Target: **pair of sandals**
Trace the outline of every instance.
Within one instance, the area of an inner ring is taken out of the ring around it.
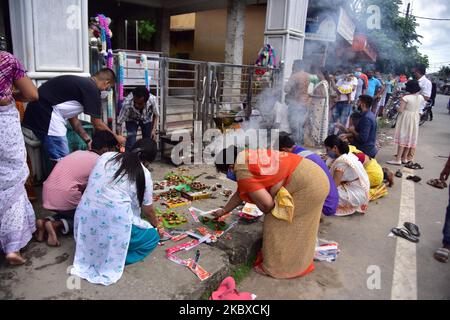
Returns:
[[[418,163],[414,163],[411,161],[410,161],[403,165],[407,168],[416,170],[419,169],[423,169],[425,168]]]
[[[439,179],[432,179],[428,181],[427,180],[427,184],[436,188],[442,189],[447,188],[447,186],[446,182]]]
[[[414,224],[409,222],[405,222],[404,225],[405,228],[392,228],[391,231],[395,236],[401,237],[409,241],[414,243],[418,243],[419,242],[419,238],[421,234],[418,226]]]

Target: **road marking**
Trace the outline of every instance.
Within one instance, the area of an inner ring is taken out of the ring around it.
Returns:
[[[417,300],[417,273],[416,250],[416,244],[405,239],[397,237],[396,242],[396,248],[394,269],[391,296],[391,300]],[[411,174],[414,174],[414,171],[404,168],[403,173],[401,197],[398,226],[400,228],[404,228],[403,223],[408,222],[415,223],[415,203],[414,182],[405,178]]]

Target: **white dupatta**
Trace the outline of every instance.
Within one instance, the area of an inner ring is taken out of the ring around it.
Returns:
[[[344,163],[354,170],[358,177],[360,184],[369,196],[370,184],[369,178],[363,165],[353,153],[350,153],[342,155],[334,161],[331,167],[331,173],[333,176],[336,169],[338,163]]]

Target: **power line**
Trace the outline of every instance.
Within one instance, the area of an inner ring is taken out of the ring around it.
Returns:
[[[450,21],[450,18],[435,18],[423,17],[412,15],[410,15],[418,19],[422,19],[436,21]]]
[[[450,18],[434,18],[418,16],[410,14],[409,15],[410,17],[414,17],[418,19],[422,19],[436,21],[450,21]],[[403,12],[403,14],[408,14],[408,12]]]

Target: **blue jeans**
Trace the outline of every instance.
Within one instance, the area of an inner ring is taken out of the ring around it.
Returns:
[[[49,159],[53,161],[59,161],[70,153],[67,136],[55,136],[41,135],[37,135],[41,141],[44,149],[48,155]]]
[[[139,127],[141,128],[142,132],[142,138],[146,138],[151,136],[152,122],[147,123],[131,121],[128,121],[124,124],[126,124],[127,135],[126,148],[127,151],[130,151],[136,141],[137,132]]]
[[[336,103],[335,107],[333,108],[332,117],[332,121],[334,124],[338,121],[343,125],[345,126],[350,115],[352,110],[352,105],[345,101],[341,101]]]
[[[446,246],[450,246],[450,187],[449,189],[449,203],[447,207],[446,212],[445,222],[443,230],[443,245]]]
[[[74,227],[74,222],[75,208],[74,210],[64,211],[54,211],[57,213],[52,216],[50,216],[46,217],[47,220],[54,221],[60,221],[64,224],[64,229],[62,231],[63,234],[66,235],[73,231]]]

